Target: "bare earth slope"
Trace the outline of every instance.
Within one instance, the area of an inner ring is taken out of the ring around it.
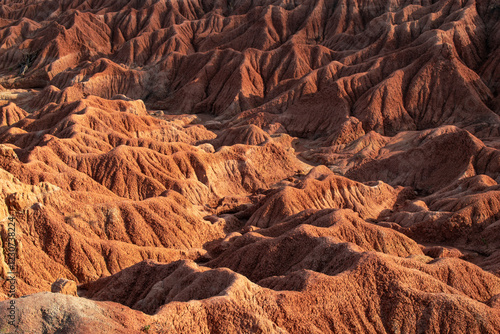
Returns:
[[[0,331],[34,333],[499,333],[500,323],[500,0],[475,0],[299,0],[117,0],[7,0],[0,3],[0,309]],[[11,291],[17,297],[14,329],[8,319]],[[13,254],[17,271],[14,291],[9,280]],[[12,235],[12,218],[17,228]]]

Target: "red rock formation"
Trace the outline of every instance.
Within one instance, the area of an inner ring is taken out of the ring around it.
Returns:
[[[0,331],[94,333],[242,333],[386,333],[500,333],[500,85],[500,4],[497,0],[387,1],[377,0],[305,1],[235,0],[163,1],[5,0],[0,5],[0,277]],[[15,301],[17,309],[14,330],[8,322],[11,287],[8,279],[15,254],[17,275]]]
[[[352,209],[365,219],[378,217],[383,208],[392,207],[396,202],[397,196],[401,194],[402,189],[396,190],[382,182],[371,185],[366,185],[352,181],[346,178],[334,175],[330,175],[321,181],[310,178],[305,180],[294,187],[289,186],[267,196],[258,204],[255,212],[249,220],[248,224],[260,227],[267,227],[279,222],[286,217],[300,212],[307,209],[344,208]]]
[[[0,108],[0,126],[10,126],[14,124],[24,118],[28,115],[28,113],[22,109],[18,107],[13,103],[10,103],[1,107]]]

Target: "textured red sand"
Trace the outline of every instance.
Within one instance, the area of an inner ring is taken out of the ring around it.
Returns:
[[[15,217],[17,269],[16,329],[22,333],[500,333],[500,2],[496,0],[386,1],[343,0],[337,1],[206,0],[190,1],[6,0],[0,4],[0,242],[0,277],[8,278],[9,215]],[[0,289],[0,330],[13,330],[7,322],[10,282],[1,280]]]

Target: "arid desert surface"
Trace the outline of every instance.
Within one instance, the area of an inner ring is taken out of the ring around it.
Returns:
[[[442,333],[500,333],[500,0],[3,0],[0,4],[0,333]]]

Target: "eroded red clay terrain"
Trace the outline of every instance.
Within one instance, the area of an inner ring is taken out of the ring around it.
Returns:
[[[147,0],[141,1],[75,0],[4,0],[0,5],[0,215],[1,246],[0,259],[0,330],[24,333],[499,333],[500,324],[500,1],[496,0],[275,0]],[[15,327],[9,325],[9,247],[14,246],[17,258]],[[10,217],[16,222],[15,243],[9,229]]]

